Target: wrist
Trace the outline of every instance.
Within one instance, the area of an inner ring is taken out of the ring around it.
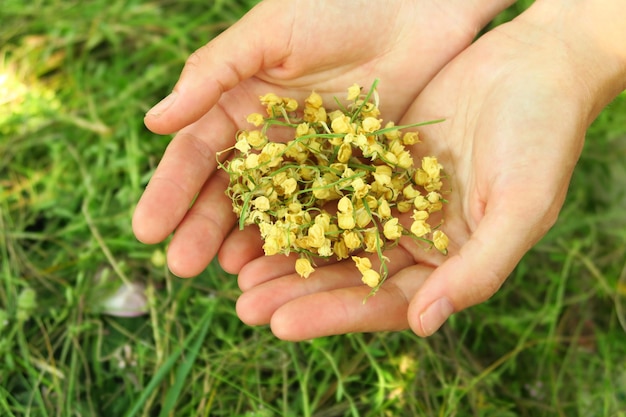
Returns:
[[[561,46],[560,51],[554,50],[555,54],[564,54],[573,71],[587,90],[589,102],[593,107],[590,112],[592,119],[618,94],[626,88],[626,27],[623,23],[623,17],[626,10],[626,0],[539,0],[518,18],[537,28]]]

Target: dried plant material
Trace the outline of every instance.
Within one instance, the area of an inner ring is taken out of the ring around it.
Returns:
[[[448,237],[437,226],[429,223],[430,214],[441,209],[445,200],[441,195],[443,168],[435,156],[423,156],[417,167],[408,147],[420,143],[418,131],[402,131],[438,121],[397,126],[380,118],[376,81],[364,95],[361,87],[355,84],[348,88],[346,106],[336,99],[338,109],[330,110],[325,107],[322,97],[314,92],[304,101],[302,110],[296,100],[270,93],[259,98],[267,116],[256,113],[249,115],[246,120],[257,128],[238,132],[235,147],[222,151],[234,153],[230,159],[218,165],[231,176],[227,193],[239,218],[239,227],[256,224],[264,241],[263,249],[266,255],[298,253],[295,271],[305,279],[314,272],[315,258],[352,259],[362,276],[362,281],[375,292],[387,277],[387,259],[382,253],[405,235],[425,244],[425,250],[432,247],[447,254]],[[283,138],[285,127],[292,130],[291,138],[285,142],[274,141],[271,137],[274,127],[280,127]],[[369,258],[355,254],[372,253],[378,257],[380,267],[375,271]],[[411,224],[405,227],[400,220],[399,213],[410,213]]]

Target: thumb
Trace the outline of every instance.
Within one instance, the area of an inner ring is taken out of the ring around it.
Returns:
[[[428,336],[434,333],[453,313],[487,300],[498,290],[523,256],[552,225],[556,219],[558,211],[551,207],[544,211],[533,210],[525,204],[519,205],[510,194],[500,196],[498,203],[487,211],[468,241],[462,246],[458,253],[452,256],[433,272],[410,302],[408,313],[409,324],[414,332],[421,336]],[[533,220],[529,213],[546,213]]]
[[[251,77],[265,67],[277,64],[288,54],[286,36],[269,37],[260,35],[259,30],[271,20],[274,30],[284,34],[286,29],[290,27],[288,20],[289,13],[273,13],[272,3],[262,3],[254,8],[236,23],[211,41],[190,55],[172,92],[147,112],[144,122],[151,131],[160,134],[172,133],[194,122],[209,111],[218,101],[223,93],[231,89],[244,80]]]

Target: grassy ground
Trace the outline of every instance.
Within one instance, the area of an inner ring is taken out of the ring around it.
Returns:
[[[233,310],[238,292],[235,279],[213,266],[194,281],[173,278],[163,265],[163,246],[147,247],[135,241],[130,229],[130,215],[169,138],[149,134],[142,125],[142,114],[170,89],[187,55],[244,13],[253,1],[92,0],[88,4],[74,0],[5,0],[0,8],[0,352],[0,415],[5,416],[372,416],[626,416],[626,96],[620,96],[594,123],[559,222],[540,244],[526,256],[502,290],[487,303],[456,315],[438,334],[424,341],[407,332],[333,337],[298,343],[277,342],[266,328],[250,328],[240,323]],[[132,319],[103,315],[98,303],[115,285],[125,281],[145,282],[149,303],[149,314]],[[518,10],[511,9],[496,21],[510,19]]]

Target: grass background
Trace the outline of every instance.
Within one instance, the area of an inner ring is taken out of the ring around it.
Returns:
[[[181,280],[170,275],[163,263],[163,245],[146,246],[136,242],[129,227],[132,210],[170,138],[152,135],[142,126],[143,113],[170,90],[187,56],[242,15],[255,1],[79,0],[4,0],[0,9],[0,346],[0,416],[417,416],[626,416],[626,95],[619,96],[593,123],[561,217],[551,232],[526,256],[499,293],[488,302],[458,314],[435,336],[423,340],[408,332],[338,336],[297,343],[278,342],[265,327],[253,328],[241,324],[233,311],[238,292],[235,279],[213,266],[195,280]],[[101,314],[97,301],[123,281],[145,282],[149,304],[149,314],[135,318],[117,318]],[[494,25],[512,18],[530,3],[522,1],[496,18]]]

